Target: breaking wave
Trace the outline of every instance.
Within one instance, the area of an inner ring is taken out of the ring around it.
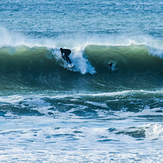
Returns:
[[[37,46],[31,47],[23,45],[21,46],[4,46],[0,48],[0,70],[1,88],[8,88],[8,86],[21,86],[45,88],[60,89],[66,90],[73,89],[92,89],[99,90],[103,89],[105,90],[129,88],[155,88],[162,87],[163,79],[163,63],[161,49],[158,56],[152,49],[144,45],[138,45],[132,44],[127,46],[112,46],[92,45],[88,45],[82,50],[76,51],[75,48],[72,48],[72,53],[70,57],[75,66],[71,69],[67,68],[67,64],[62,60],[60,53],[59,48],[51,48],[44,46]]]

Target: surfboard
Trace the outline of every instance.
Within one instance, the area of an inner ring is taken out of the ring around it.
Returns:
[[[71,68],[75,65],[72,63],[70,64],[68,64],[68,68]]]

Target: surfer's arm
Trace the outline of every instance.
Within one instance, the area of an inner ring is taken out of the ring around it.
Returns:
[[[62,58],[64,56],[62,51],[61,54]]]
[[[65,53],[61,52],[61,55],[64,60],[65,60]]]

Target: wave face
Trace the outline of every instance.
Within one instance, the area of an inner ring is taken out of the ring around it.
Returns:
[[[85,53],[92,66],[96,68],[95,69],[100,80],[101,81],[106,85],[114,86],[119,88],[119,86],[123,87],[134,88],[144,88],[162,86],[163,78],[163,60],[157,56],[155,56],[149,52],[149,48],[147,46],[141,45],[119,46],[97,46],[91,45],[93,46],[87,46],[85,50]],[[108,67],[110,63],[112,63],[112,67]]]
[[[23,46],[13,47],[9,46],[0,48],[0,77],[1,83],[0,85],[1,89],[15,88],[19,88],[23,87],[32,88],[60,90],[70,90],[74,89],[79,90],[101,90],[105,91],[128,88],[140,88],[138,89],[158,88],[162,87],[163,79],[163,60],[157,56],[149,54],[149,48],[144,45],[115,46],[114,46],[87,45],[84,49],[77,52],[72,49],[72,53],[70,57],[72,61],[75,65],[73,69],[68,69],[66,63],[61,59],[60,51],[56,48],[52,49],[45,47],[33,47]],[[108,65],[112,64],[112,66]]]

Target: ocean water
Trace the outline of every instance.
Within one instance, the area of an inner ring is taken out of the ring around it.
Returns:
[[[96,162],[142,162],[163,162],[163,68],[163,2],[160,0],[136,0],[132,1],[126,0],[52,0],[1,0],[0,3],[0,162]],[[71,49],[72,52],[70,58],[74,64],[74,68],[68,69],[66,63],[62,60],[60,52],[60,47]],[[112,64],[111,68],[108,64]]]

